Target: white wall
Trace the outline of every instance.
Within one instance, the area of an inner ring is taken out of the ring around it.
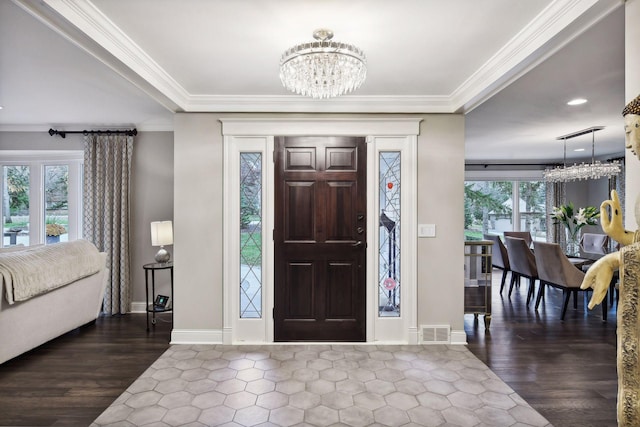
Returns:
[[[64,139],[57,136],[53,137],[46,132],[0,132],[0,156],[2,156],[2,150],[83,150],[83,140],[81,135],[73,134],[68,136]]]
[[[145,279],[142,265],[147,263],[154,262],[154,256],[159,248],[151,246],[150,222],[160,220],[173,220],[173,132],[139,132],[135,139],[132,160],[131,189],[131,202],[132,210],[130,218],[131,224],[130,233],[132,299],[133,303],[145,301]],[[170,283],[170,275],[166,272],[159,271],[155,273],[156,294],[169,295]],[[167,250],[173,254],[173,246],[166,246]]]
[[[223,239],[223,152],[221,124],[215,114],[199,113],[179,114],[174,119],[174,264],[174,288],[176,304],[174,308],[174,329],[197,331],[222,330],[222,308],[223,296],[222,289],[223,268],[222,261]]]
[[[418,223],[436,223],[436,238],[418,238],[418,325],[450,324],[453,330],[464,330],[464,285],[464,117],[460,115],[429,115],[422,121],[418,143]]]
[[[178,113],[174,122],[175,145],[174,160],[174,227],[176,308],[174,314],[174,329],[207,335],[203,339],[215,339],[211,331],[221,331],[223,323],[222,258],[223,241],[222,228],[224,167],[223,162],[223,142],[219,117],[249,117],[239,114]],[[464,119],[462,115],[419,115],[423,119],[418,144],[418,223],[436,223],[437,238],[418,240],[418,324],[449,324],[454,329],[463,330],[463,210],[464,154]],[[276,115],[250,115],[251,117],[279,117]],[[347,117],[372,117],[366,116],[350,115]]]

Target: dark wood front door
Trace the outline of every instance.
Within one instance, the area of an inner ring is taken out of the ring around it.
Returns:
[[[274,335],[275,341],[366,341],[366,336],[366,215],[366,152],[365,139],[361,137],[277,137],[275,143],[275,262]]]

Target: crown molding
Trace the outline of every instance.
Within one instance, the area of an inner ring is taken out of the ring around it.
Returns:
[[[452,106],[449,101],[448,97],[436,96],[360,96],[350,95],[329,99],[313,99],[296,95],[276,96],[232,96],[198,95],[191,97],[190,101],[186,106],[185,111],[190,112],[274,112],[297,113],[438,113],[449,113],[453,112]]]
[[[56,10],[39,0],[12,0],[17,5],[49,28],[111,69],[123,78],[144,92],[154,100],[171,112],[180,111],[180,106],[159,90],[154,87],[140,75],[115,57],[95,40],[80,30],[78,26],[65,20]]]
[[[161,67],[141,48],[105,15],[89,0],[44,0],[44,2],[114,56],[174,102],[181,108],[185,105],[189,96],[188,92]]]
[[[316,100],[295,95],[278,96],[208,95],[191,94],[157,63],[89,0],[41,0],[51,9],[77,28],[75,32],[63,27],[69,25],[58,18],[58,23],[38,0],[14,0],[55,30],[89,52],[172,111],[197,112],[317,112],[354,113],[466,113],[479,105],[556,51],[621,4],[619,0],[554,0],[524,28],[492,57],[449,95],[439,96],[361,96],[351,95],[325,100]],[[96,45],[113,56],[96,55]],[[565,28],[578,26],[571,33]]]
[[[556,0],[551,3],[535,18],[453,92],[450,101],[456,111],[469,112],[548,58],[621,5],[620,0]]]

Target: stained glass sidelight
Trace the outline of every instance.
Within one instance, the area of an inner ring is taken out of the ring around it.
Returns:
[[[401,170],[400,166],[401,152],[379,152],[379,205],[381,210],[379,225],[379,243],[378,295],[379,317],[400,317],[400,310],[401,281],[400,274],[400,230],[401,208],[400,204],[401,198]]]
[[[262,318],[262,202],[261,198],[262,188],[262,154],[258,152],[253,153],[243,152],[240,156],[240,278],[240,318]]]

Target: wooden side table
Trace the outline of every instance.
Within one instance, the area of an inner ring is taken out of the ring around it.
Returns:
[[[172,312],[172,322],[173,320],[173,262],[171,261],[164,263],[149,263],[142,266],[145,271],[146,301],[146,313],[147,331],[150,331],[149,322],[149,315],[150,313],[152,318],[151,322],[155,327],[156,321],[156,313],[163,312]],[[155,293],[155,272],[162,270],[169,270],[170,274],[170,280],[171,290],[169,298],[170,303],[169,307],[161,308],[156,307],[154,303]],[[151,301],[149,298],[149,285],[151,282]],[[149,276],[151,276],[151,281],[149,280]]]

